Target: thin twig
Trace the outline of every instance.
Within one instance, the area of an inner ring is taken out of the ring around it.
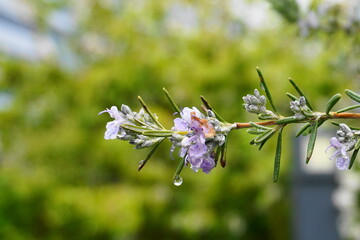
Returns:
[[[330,114],[320,113],[321,117],[319,119],[325,120],[332,119],[360,119],[360,113],[347,113],[349,112],[341,113],[331,112]],[[278,123],[278,121],[276,120],[269,120],[271,121],[253,122],[256,124],[264,126],[273,125],[280,125],[284,123]],[[236,129],[249,128],[253,126],[249,123],[235,123],[236,125]],[[306,120],[295,120],[292,122],[290,123],[304,123],[312,120],[314,119],[308,119]]]
[[[255,122],[253,123],[264,126],[271,125],[276,125],[276,121],[271,120],[271,121]],[[236,129],[247,128],[249,128],[253,126],[249,123],[236,123]]]

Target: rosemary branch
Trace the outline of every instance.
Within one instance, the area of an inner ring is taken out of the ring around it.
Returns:
[[[316,119],[317,118],[322,120],[337,119],[360,119],[360,113],[352,113],[346,112],[342,113],[330,112],[329,114],[323,113],[317,113],[316,115],[317,117],[299,120],[295,119],[286,123],[286,124],[293,123],[304,123],[309,122]],[[256,124],[264,126],[275,125],[282,125],[285,123],[280,122],[282,118],[278,119],[280,120],[271,120],[267,121],[255,122]],[[236,129],[239,129],[248,128],[252,127],[250,123],[235,123],[236,125]]]

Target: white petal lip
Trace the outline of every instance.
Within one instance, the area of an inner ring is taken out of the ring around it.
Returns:
[[[117,120],[113,120],[115,121],[108,122],[106,126],[106,130],[107,129],[105,133],[104,137],[106,140],[115,139],[117,137],[119,130],[120,126]]]
[[[203,114],[195,107],[191,108],[185,107],[180,114],[181,116],[186,122],[191,123],[191,115],[194,114],[195,114],[196,117],[200,118],[204,118]]]
[[[116,138],[118,135],[120,129],[121,123],[122,125],[125,121],[125,120],[120,114],[117,107],[116,106],[112,106],[109,110],[108,108],[105,110],[100,112],[98,115],[102,114],[106,112],[109,113],[110,117],[116,119],[107,123],[106,128],[107,129],[104,135],[104,139],[108,140],[112,139],[116,139]]]

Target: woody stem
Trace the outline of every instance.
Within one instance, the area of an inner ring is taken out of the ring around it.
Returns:
[[[317,116],[319,117],[310,118],[303,120],[299,120],[295,119],[292,121],[287,123],[302,123],[311,121],[316,119],[316,118],[324,120],[333,119],[360,119],[360,113],[349,113],[347,112],[341,113],[332,112],[328,114],[323,113],[319,113]],[[284,123],[278,123],[278,120],[270,120],[268,121],[255,122],[256,124],[264,126],[273,125],[279,125]],[[235,123],[236,125],[236,129],[248,128],[252,127],[250,123]]]

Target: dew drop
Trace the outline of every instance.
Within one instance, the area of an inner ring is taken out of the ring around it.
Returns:
[[[183,181],[183,180],[180,176],[176,176],[173,183],[174,183],[175,186],[179,186],[182,185]]]

